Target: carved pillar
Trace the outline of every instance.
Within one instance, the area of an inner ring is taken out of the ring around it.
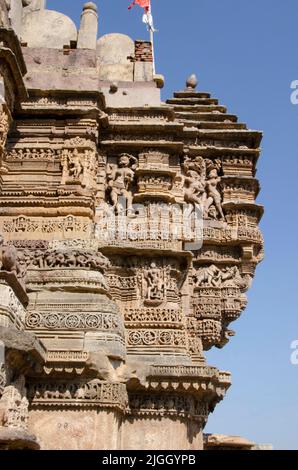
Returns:
[[[24,273],[18,261],[18,255],[14,247],[6,246],[1,249],[0,266],[0,390],[0,449],[35,449],[39,448],[36,438],[28,432],[28,420],[29,414],[24,372],[32,366],[26,361],[31,359],[31,365],[39,357],[41,345],[35,342],[35,338],[23,332],[24,327],[25,311],[28,301],[23,280]]]
[[[29,387],[30,415],[29,425],[31,430],[37,435],[41,443],[42,449],[51,450],[116,450],[120,448],[120,435],[124,411],[127,405],[127,394],[125,384],[113,383],[97,379],[89,379],[81,377],[62,380],[61,376],[47,380],[43,378],[32,380]]]

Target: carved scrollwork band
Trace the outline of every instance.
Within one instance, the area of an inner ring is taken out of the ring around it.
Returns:
[[[63,249],[58,250],[52,249],[45,250],[38,250],[34,251],[24,250],[22,253],[22,259],[29,269],[40,268],[38,269],[73,268],[78,268],[91,269],[103,271],[104,269],[108,268],[110,264],[108,259],[101,254],[100,252],[84,250],[83,249],[79,250]]]
[[[123,329],[123,325],[119,316],[111,314],[97,313],[54,313],[48,313],[32,312],[27,314],[26,319],[26,326],[30,329],[48,329],[53,330],[58,329],[69,330],[73,330],[77,329],[82,330],[92,330],[113,331],[121,333]]]
[[[141,324],[154,325],[165,325],[173,327],[176,325],[180,328],[183,321],[183,315],[181,310],[169,309],[148,308],[146,309],[131,309],[125,312],[124,319],[127,325],[131,325],[135,324],[137,325]]]

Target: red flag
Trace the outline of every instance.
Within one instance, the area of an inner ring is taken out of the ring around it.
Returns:
[[[151,0],[135,0],[129,5],[128,9],[130,9],[136,4],[143,8],[148,9],[150,8],[151,4]]]

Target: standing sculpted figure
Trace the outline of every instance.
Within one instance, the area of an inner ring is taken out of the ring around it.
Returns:
[[[144,272],[145,290],[144,288],[144,300],[148,302],[161,301],[164,299],[165,289],[165,284],[163,276],[163,272],[157,267],[155,263],[152,263],[149,269],[146,269]]]
[[[186,174],[185,181],[185,198],[186,202],[197,204],[203,209],[205,198],[206,200],[205,193],[205,185],[201,178],[196,171],[192,170],[188,170]]]
[[[79,178],[83,171],[83,168],[78,150],[76,149],[75,148],[73,152],[70,156],[69,163],[69,174],[75,178]]]
[[[206,164],[204,158],[198,155],[194,160],[187,156],[184,165],[185,176],[184,181],[185,191],[184,189],[185,201],[189,203],[198,205],[204,213],[204,207],[206,199],[205,185],[206,183]]]
[[[222,198],[218,188],[221,179],[218,173],[221,164],[219,160],[212,161],[199,156],[193,158],[186,156],[183,166],[185,174],[184,181],[184,193],[185,201],[189,203],[199,205],[205,219],[216,218],[219,216],[220,220],[225,220],[224,214],[222,208]]]
[[[207,199],[205,207],[205,217],[208,218],[209,214],[209,210],[213,204],[217,210],[220,217],[223,221],[225,218],[221,204],[222,200],[221,195],[218,189],[218,184],[220,183],[221,179],[218,174],[218,169],[212,169],[209,174],[208,178],[206,182],[206,187]]]
[[[119,200],[121,197],[126,199],[127,203],[127,211],[130,211],[132,207],[133,196],[132,193],[132,186],[134,179],[135,174],[135,170],[137,166],[137,159],[131,155],[125,154],[121,154],[119,158],[117,167],[109,165],[107,172],[108,182],[108,186],[110,189],[110,197],[112,204],[112,208],[118,208],[119,204]]]

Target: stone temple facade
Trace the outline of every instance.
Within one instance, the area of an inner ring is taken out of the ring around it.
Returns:
[[[207,364],[203,352],[213,347],[222,348],[235,333],[229,328],[246,306],[246,293],[263,254],[263,242],[258,226],[263,210],[255,201],[260,188],[255,175],[262,133],[250,130],[208,93],[197,91],[197,78],[191,75],[184,90],[176,92],[165,104],[160,97],[164,77],[154,74],[151,42],[133,40],[123,34],[109,34],[98,38],[98,11],[93,3],[84,4],[79,31],[71,20],[63,14],[46,9],[45,0],[0,0],[0,222],[1,244],[0,301],[0,448],[39,449],[203,449],[203,428],[209,415],[223,398],[231,383],[230,374]]]

